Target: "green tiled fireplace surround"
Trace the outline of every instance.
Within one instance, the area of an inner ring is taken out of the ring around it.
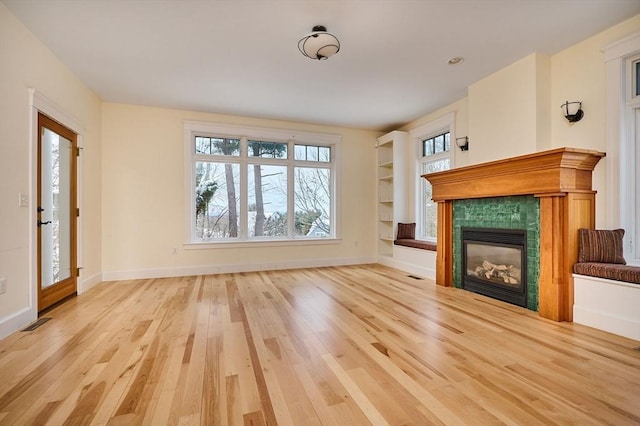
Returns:
[[[503,197],[455,200],[453,204],[453,277],[454,287],[462,288],[462,245],[461,236],[463,227],[510,229],[521,229],[526,230],[527,238],[527,308],[534,311],[538,311],[538,286],[540,255],[539,243],[540,225],[540,212],[539,199],[532,196],[511,196]]]

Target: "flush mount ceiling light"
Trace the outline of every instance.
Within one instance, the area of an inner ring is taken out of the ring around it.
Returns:
[[[303,37],[298,43],[298,48],[303,55],[311,59],[325,60],[335,54],[340,50],[340,44],[337,38],[333,34],[326,32],[326,27],[320,25],[318,26],[314,26],[311,33]]]
[[[463,57],[452,57],[448,62],[449,65],[456,65],[461,63],[465,60],[464,59]]]

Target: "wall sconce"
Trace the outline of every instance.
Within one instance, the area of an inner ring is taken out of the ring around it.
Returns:
[[[584,114],[582,107],[582,101],[576,101],[572,102],[566,101],[561,107],[564,111],[565,118],[571,123],[579,121],[583,118]]]
[[[456,138],[456,144],[460,149],[462,151],[468,151],[469,149],[469,141],[467,136],[464,137]]]
[[[313,27],[312,32],[302,38],[298,43],[298,48],[303,55],[311,59],[325,60],[336,53],[340,50],[340,44],[336,36],[327,32],[326,27],[319,25]]]

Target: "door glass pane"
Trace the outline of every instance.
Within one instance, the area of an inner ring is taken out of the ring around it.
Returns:
[[[41,215],[42,273],[41,282],[42,288],[48,287],[71,276],[71,213],[70,209],[71,201],[71,178],[72,142],[48,129],[43,128],[41,154],[42,158],[41,167],[41,195],[40,206],[42,210]]]

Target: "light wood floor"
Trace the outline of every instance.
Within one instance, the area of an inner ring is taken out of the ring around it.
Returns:
[[[46,314],[53,319],[33,332],[18,332],[0,342],[0,425],[44,424],[149,425],[185,424],[218,425],[310,425],[549,424],[640,424],[640,343],[578,325],[542,320],[533,312],[456,289],[437,288],[432,281],[411,279],[401,272],[377,265],[356,266],[104,283]]]

